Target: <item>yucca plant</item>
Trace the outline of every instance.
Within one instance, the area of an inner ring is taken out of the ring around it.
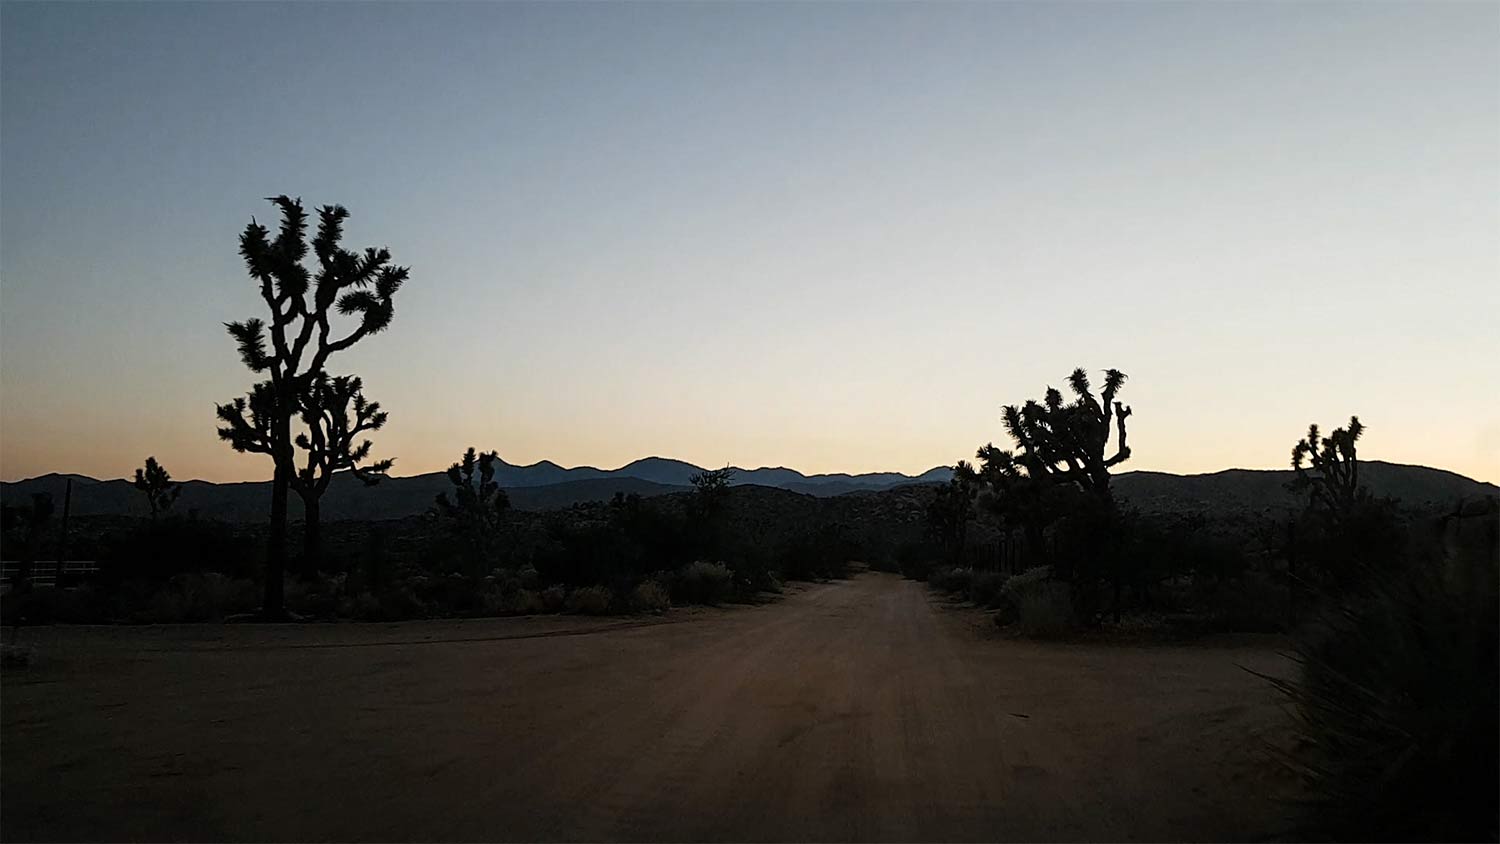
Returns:
[[[1305,836],[1341,840],[1496,840],[1500,701],[1500,656],[1497,651],[1500,570],[1492,553],[1459,557],[1394,573],[1379,568],[1366,572],[1366,588],[1358,594],[1334,600],[1322,619],[1295,639],[1300,675],[1294,679],[1267,678],[1290,699],[1306,753],[1283,754],[1283,760],[1301,774],[1308,788]]]

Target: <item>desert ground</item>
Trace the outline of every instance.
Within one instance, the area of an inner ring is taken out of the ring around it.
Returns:
[[[29,840],[1264,840],[1286,830],[1288,779],[1266,755],[1265,743],[1283,741],[1288,720],[1265,681],[1245,671],[1288,672],[1273,642],[1240,640],[1179,646],[1026,642],[996,631],[979,612],[946,605],[920,583],[868,572],[849,580],[803,587],[764,605],[673,611],[664,617],[605,620],[559,617],[404,623],[22,629],[22,641],[36,647],[37,664],[5,673],[0,704],[4,840]]]

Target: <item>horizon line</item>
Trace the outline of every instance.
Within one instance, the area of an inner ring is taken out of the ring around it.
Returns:
[[[952,468],[952,464],[940,464],[915,475],[897,471],[843,472],[827,472],[808,474],[786,466],[763,466],[752,469],[731,465],[727,467],[737,471],[750,472],[769,470],[793,471],[807,479],[834,477],[857,478],[872,475],[899,475],[914,481],[923,475],[938,469]],[[1231,466],[1220,469],[1198,472],[1178,472],[1149,468],[1128,469],[1117,473],[1111,473],[1111,477],[1147,472],[1182,477],[1198,477],[1236,471],[1259,472],[1292,471],[1290,467],[1264,467]],[[703,470],[707,468],[685,460],[653,455],[630,461],[615,469],[602,469],[596,466],[586,465],[568,467],[546,459],[527,464],[505,464],[515,468],[523,469],[549,464],[565,471],[584,470],[617,473],[637,463],[648,460],[669,460]],[[119,481],[132,482],[132,477],[104,478],[78,472],[53,471],[15,479],[0,478],[0,483],[13,484],[36,480],[53,476],[76,477],[100,483]],[[1449,473],[1479,483],[1496,486],[1500,483],[1470,476],[1456,470],[1416,463],[1401,463],[1387,460],[1374,459],[1359,461],[1363,463],[1420,468]],[[188,478],[174,483],[199,483],[220,485],[271,483],[271,477],[256,479],[213,481],[197,478]],[[406,475],[384,475],[383,479],[400,480],[445,473],[447,469],[442,468]],[[567,483],[576,480],[601,480],[584,478],[558,481],[554,483]]]

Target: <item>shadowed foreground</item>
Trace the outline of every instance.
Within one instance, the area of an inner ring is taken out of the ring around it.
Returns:
[[[477,840],[892,840],[1257,839],[1282,830],[1284,811],[1272,796],[1287,787],[1260,752],[1261,739],[1285,730],[1273,692],[1238,665],[1280,673],[1286,662],[1268,649],[1033,644],[999,639],[967,613],[938,609],[922,584],[871,573],[849,581],[813,586],[767,606],[672,614],[681,623],[598,622],[561,618],[367,625],[23,630],[39,648],[40,666],[6,675],[2,694],[4,839]]]

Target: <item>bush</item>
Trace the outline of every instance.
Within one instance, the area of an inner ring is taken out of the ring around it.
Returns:
[[[344,585],[344,576],[340,575],[332,578],[319,576],[305,579],[289,577],[284,582],[284,607],[295,614],[316,618],[331,618],[336,615],[339,605],[339,597]]]
[[[132,621],[147,623],[170,623],[222,621],[227,615],[252,611],[259,605],[259,596],[255,585],[247,580],[235,580],[216,573],[201,574],[183,574],[172,577],[164,586],[151,594],[144,607],[127,613]]]
[[[968,598],[977,605],[992,609],[997,608],[1002,600],[1002,590],[1009,578],[1006,574],[996,571],[983,571],[973,573],[968,590]]]
[[[1045,582],[1018,593],[1016,606],[1017,618],[1022,630],[1027,636],[1042,638],[1064,635],[1076,626],[1076,622],[1071,592],[1067,584],[1056,582]]]
[[[398,621],[424,617],[428,614],[428,607],[409,586],[404,586],[388,589],[380,594],[362,593],[341,603],[341,607],[351,618],[362,621],[381,622]]]
[[[970,568],[944,567],[932,571],[928,579],[929,584],[936,588],[949,593],[967,594],[974,575]]]
[[[1278,632],[1285,629],[1290,603],[1289,591],[1284,583],[1278,583],[1266,572],[1248,571],[1233,580],[1200,582],[1194,584],[1194,604],[1206,610],[1212,616],[1214,627],[1220,630],[1238,632]]]
[[[613,595],[610,590],[602,586],[590,586],[576,589],[568,594],[564,606],[568,612],[589,615],[601,615],[608,614],[613,600]]]
[[[1497,840],[1496,795],[1500,790],[1496,761],[1500,746],[1496,714],[1500,709],[1499,589],[1500,573],[1493,548],[1486,553],[1430,565],[1411,565],[1404,573],[1367,569],[1364,593],[1338,601],[1323,622],[1296,638],[1302,676],[1294,681],[1271,680],[1295,703],[1301,736],[1311,746],[1312,761],[1287,760],[1303,774],[1314,796],[1306,834],[1352,840]]]
[[[1040,638],[1063,635],[1075,627],[1077,622],[1072,592],[1068,584],[1051,580],[1052,568],[1043,566],[1031,569],[1006,580],[1000,589],[999,603],[1001,611],[996,618],[997,623],[1004,624],[1014,621],[1019,622],[1024,635]]]
[[[698,561],[684,567],[678,571],[672,586],[672,598],[681,604],[705,604],[716,605],[729,599],[734,593],[733,573],[723,563],[709,563]]]
[[[647,580],[635,587],[631,594],[631,607],[636,611],[658,613],[664,612],[671,608],[670,594],[667,589],[655,581]]]
[[[933,569],[933,561],[939,557],[940,550],[930,542],[907,542],[898,547],[895,554],[896,567],[905,578],[927,582]]]
[[[504,614],[521,615],[528,615],[541,614],[547,612],[546,604],[541,594],[533,590],[527,589],[520,589],[504,598],[500,609]]]
[[[1001,594],[1004,599],[1013,603],[1017,603],[1021,594],[1038,586],[1043,583],[1050,581],[1052,574],[1050,567],[1040,566],[1010,577],[1002,587]]]
[[[548,613],[556,613],[562,611],[566,602],[566,590],[561,585],[554,585],[540,592],[542,611]]]

